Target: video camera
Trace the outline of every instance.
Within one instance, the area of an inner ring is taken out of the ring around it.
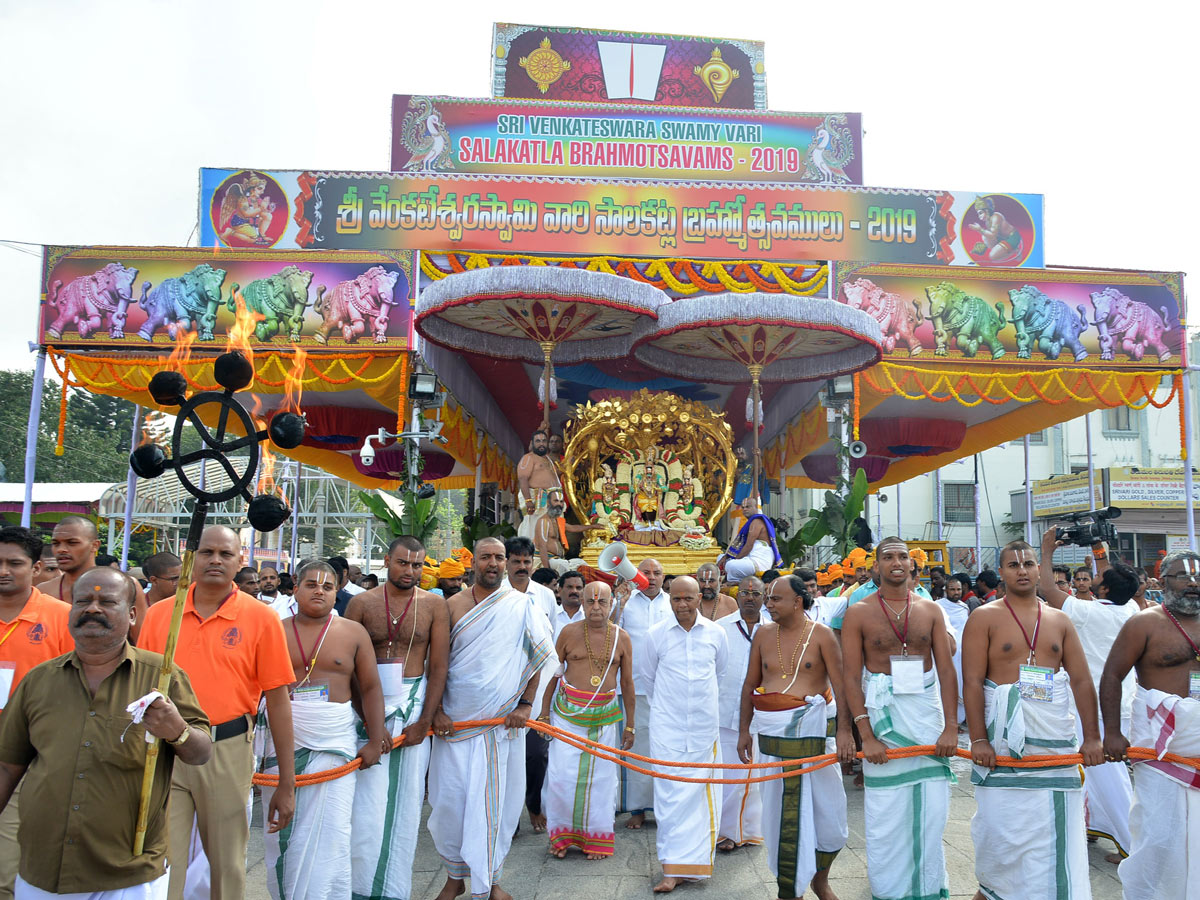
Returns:
[[[1057,538],[1064,543],[1085,547],[1090,547],[1099,542],[1116,543],[1117,531],[1111,520],[1119,518],[1122,510],[1114,505],[1109,507],[1070,514],[1063,517],[1071,523],[1066,526],[1058,526]]]

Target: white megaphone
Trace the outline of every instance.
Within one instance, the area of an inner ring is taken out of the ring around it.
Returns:
[[[598,560],[598,568],[603,572],[610,574],[615,574],[624,579],[630,581],[640,590],[645,591],[648,587],[648,579],[627,558],[627,547],[625,543],[619,541],[609,544],[601,553]]]

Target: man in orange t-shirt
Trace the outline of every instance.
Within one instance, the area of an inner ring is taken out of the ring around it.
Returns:
[[[252,723],[263,694],[279,765],[280,782],[264,815],[271,833],[285,828],[294,813],[293,727],[288,689],[295,677],[281,621],[272,608],[237,590],[232,579],[241,566],[241,546],[237,533],[221,525],[206,528],[198,546],[174,662],[189,675],[202,709],[213,724],[213,756],[204,767],[175,763],[169,810],[170,899],[183,898],[193,818],[211,868],[211,897],[215,900],[243,900],[248,826],[245,810],[253,774]],[[160,653],[165,649],[174,603],[162,602],[149,607],[138,646]]]
[[[74,650],[74,642],[69,630],[69,604],[45,595],[32,584],[41,567],[43,541],[27,529],[19,527],[0,527],[0,710],[5,705],[21,679],[34,666]],[[20,789],[19,784],[8,805],[0,815],[0,900],[11,899],[20,858],[17,834],[19,818],[18,797]]]

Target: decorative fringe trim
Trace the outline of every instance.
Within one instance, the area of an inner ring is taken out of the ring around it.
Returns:
[[[426,338],[451,349],[541,364],[546,361],[538,341],[555,340],[553,360],[561,365],[629,355],[633,327],[640,319],[654,319],[656,310],[669,299],[658,288],[612,274],[547,266],[503,266],[466,271],[449,276],[420,291],[415,316],[415,328]],[[439,315],[464,304],[476,311],[481,303],[496,307],[491,311],[501,315],[504,301],[511,303],[537,299],[552,303],[577,303],[593,305],[616,330],[607,337],[572,340],[570,333],[556,335],[552,323],[542,334],[526,330],[523,337],[495,335],[482,320],[477,329]],[[488,300],[499,300],[500,304],[488,304]]]
[[[634,353],[638,360],[657,370],[685,378],[726,383],[742,383],[748,379],[747,364],[763,363],[762,381],[798,381],[822,379],[859,370],[880,361],[882,334],[879,322],[865,312],[832,300],[810,299],[800,302],[790,297],[757,293],[683,298],[660,307],[657,323],[642,319],[635,327]],[[655,343],[677,332],[723,328],[743,332],[757,326],[799,332],[814,331],[834,332],[849,338],[854,343],[817,351],[802,339],[794,341],[775,359],[743,358],[722,348],[718,342],[709,342],[710,355],[702,358],[672,351]]]

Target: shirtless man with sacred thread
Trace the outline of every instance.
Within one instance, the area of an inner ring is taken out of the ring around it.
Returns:
[[[363,624],[373,645],[384,697],[386,738],[404,738],[380,766],[360,770],[356,776],[357,784],[354,804],[353,889],[354,895],[408,897],[411,889],[411,874],[431,746],[428,735],[444,691],[448,665],[449,619],[446,599],[418,587],[426,548],[413,536],[399,536],[392,541],[385,559],[387,577],[379,587],[353,596],[346,609],[346,619]],[[359,741],[369,740],[360,727]],[[382,889],[375,885],[382,876]]]
[[[905,541],[889,536],[875,546],[879,588],[846,611],[842,631],[847,710],[860,730],[863,748],[865,830],[868,872],[872,895],[884,900],[946,895],[949,889],[942,838],[949,815],[950,786],[955,780],[948,761],[957,751],[957,679],[953,665],[951,644],[942,610],[932,601],[918,596],[912,589],[913,563]],[[887,749],[934,744],[936,755],[888,760]]]
[[[546,512],[550,489],[555,488],[561,489],[561,482],[555,462],[549,455],[549,432],[540,428],[531,436],[530,451],[523,456],[518,465],[519,503],[523,518],[518,531],[519,535],[533,539],[535,522],[540,514]]]
[[[1007,594],[978,608],[969,617],[963,633],[963,679],[964,703],[971,741],[976,807],[972,828],[980,900],[1027,895],[1029,884],[1061,885],[1056,897],[1066,900],[1091,897],[1080,767],[1072,764],[1031,769],[997,766],[997,756],[1072,754],[1078,745],[1085,767],[1103,763],[1096,698],[1084,650],[1070,618],[1038,599],[1039,565],[1037,552],[1024,541],[1013,541],[1002,549],[999,563]],[[1079,746],[1068,692],[1081,719],[1083,742]]]
[[[374,653],[367,632],[359,623],[332,614],[338,585],[335,571],[324,560],[308,560],[297,571],[296,613],[282,622],[295,677],[290,693],[296,759],[307,774],[342,766],[348,759],[358,757],[364,770],[376,765],[392,745],[385,729],[383,699]],[[351,882],[352,814],[355,795],[354,778],[340,778],[312,785],[298,792],[295,812],[285,840],[265,826],[264,842],[268,887],[273,899],[335,895]],[[368,741],[358,748],[355,710],[351,702],[352,683],[367,726]],[[278,773],[278,762],[267,730],[264,771]],[[264,799],[268,801],[274,789],[263,787]]]
[[[843,764],[854,759],[855,747],[843,698],[841,650],[833,630],[807,617],[815,601],[798,575],[780,575],[768,587],[766,605],[773,622],[760,626],[754,635],[742,693],[738,751],[742,762],[751,763],[753,742],[757,738],[760,762],[780,762],[837,752]],[[828,882],[830,866],[848,838],[845,790],[839,768],[830,765],[808,774],[762,782],[763,829],[770,870],[776,875],[780,900],[802,897],[808,885],[820,900],[836,900]],[[753,770],[755,775],[772,774],[778,769]],[[808,795],[812,803],[801,802]]]
[[[625,718],[619,746],[626,751],[633,746],[635,734],[635,691],[632,672],[632,642],[624,630],[609,620],[612,604],[611,588],[603,582],[586,584],[582,601],[583,619],[563,626],[554,649],[561,663],[545,694],[539,720],[605,746],[616,746],[618,725],[622,719],[622,708],[616,700],[619,684]],[[550,742],[544,805],[552,854],[562,859],[571,847],[579,848],[590,861],[611,857],[614,850],[614,825],[618,772],[618,764],[591,756],[561,740]]]

